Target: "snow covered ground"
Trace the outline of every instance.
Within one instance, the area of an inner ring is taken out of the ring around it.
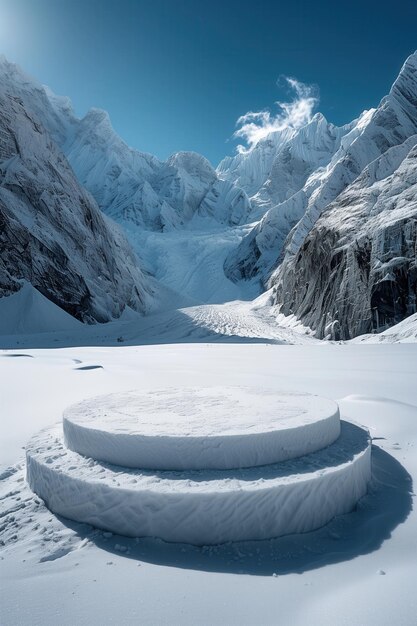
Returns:
[[[24,307],[25,302],[17,292],[16,296],[0,299],[0,321],[0,327],[6,328],[4,334],[0,334],[0,348],[31,347],[54,347],[88,345],[134,345],[193,342],[261,342],[284,344],[321,343],[310,334],[309,330],[291,318],[280,317],[280,323],[276,324],[276,316],[270,306],[260,306],[257,302],[237,301],[220,304],[213,304],[170,309],[143,317],[132,311],[126,309],[121,319],[112,323],[97,325],[78,325],[75,320],[61,317],[62,310],[42,297],[30,299],[41,306],[32,306],[27,311]],[[42,331],[48,326],[52,329],[56,323],[57,330],[50,332],[38,332],[38,320],[42,320]],[[13,307],[9,305],[13,297]]]
[[[352,340],[352,343],[384,343],[382,342],[391,343],[413,343],[417,342],[417,314],[413,314],[406,318],[401,322],[395,325],[381,333],[377,334],[363,335]]]
[[[413,624],[417,609],[414,585],[416,575],[417,515],[412,509],[413,481],[417,480],[417,398],[416,394],[417,350],[415,343],[391,344],[399,341],[416,342],[417,322],[413,317],[390,330],[390,338],[367,336],[357,343],[338,344],[319,341],[293,317],[283,317],[272,305],[269,292],[252,301],[259,286],[248,283],[243,290],[223,277],[222,261],[239,230],[213,226],[212,230],[168,234],[150,233],[133,243],[144,248],[165,291],[160,295],[159,310],[144,318],[128,308],[116,322],[90,326],[79,324],[28,285],[14,296],[0,299],[0,383],[1,391],[0,486],[1,584],[0,621],[8,625],[159,624],[350,624]],[[342,417],[366,426],[373,437],[373,483],[353,513],[339,517],[318,531],[266,541],[229,543],[218,547],[195,547],[149,539],[129,539],[53,516],[25,483],[24,446],[37,431],[59,422],[67,405],[101,394],[166,387],[213,387],[218,385],[259,387],[275,390],[309,392],[338,400]]]
[[[246,302],[187,309],[124,322],[118,324],[48,334],[3,336],[0,362],[2,434],[1,441],[1,578],[1,623],[30,625],[117,624],[330,624],[414,625],[417,606],[415,591],[417,542],[417,513],[413,508],[413,481],[417,480],[417,399],[416,395],[417,351],[415,344],[341,345],[319,342],[298,333],[298,345],[285,344],[297,330],[275,327],[275,337],[271,320]],[[25,484],[24,445],[37,430],[59,421],[66,405],[95,395],[132,389],[157,389],[163,380],[164,386],[256,385],[280,391],[306,391],[338,400],[342,417],[367,426],[373,438],[373,482],[354,512],[337,518],[318,531],[278,539],[200,548],[148,539],[128,539],[53,516]],[[116,341],[123,331],[125,342]]]
[[[417,606],[414,588],[417,572],[417,513],[412,510],[413,481],[417,480],[417,398],[415,388],[417,369],[417,321],[412,317],[387,332],[387,337],[370,335],[342,345],[319,341],[293,317],[283,317],[272,305],[269,292],[252,301],[259,287],[254,283],[238,287],[223,277],[222,263],[240,230],[220,227],[200,231],[196,228],[178,235],[147,233],[142,240],[131,230],[136,248],[146,249],[145,261],[157,268],[157,278],[163,286],[157,311],[144,317],[126,308],[121,319],[107,324],[88,326],[79,324],[29,286],[0,302],[0,386],[1,396],[0,481],[0,565],[1,578],[0,621],[8,625],[159,624],[350,624],[414,624]],[[67,405],[101,394],[166,387],[211,387],[220,385],[261,387],[278,391],[309,392],[338,400],[342,417],[366,426],[373,437],[373,483],[354,512],[337,518],[318,531],[271,540],[200,548],[148,539],[128,539],[53,516],[25,483],[24,446],[37,431],[59,422]]]

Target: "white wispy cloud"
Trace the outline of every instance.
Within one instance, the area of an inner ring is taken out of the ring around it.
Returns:
[[[313,112],[319,101],[317,87],[305,84],[291,77],[282,77],[294,95],[293,99],[288,102],[278,101],[275,103],[278,108],[278,112],[274,114],[267,110],[255,112],[251,111],[243,115],[237,120],[236,124],[238,127],[233,137],[243,139],[247,145],[237,145],[237,151],[241,153],[246,153],[252,150],[259,140],[272,132],[289,128],[300,128],[311,120]]]

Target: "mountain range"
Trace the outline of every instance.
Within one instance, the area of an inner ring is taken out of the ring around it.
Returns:
[[[170,273],[166,279],[146,250],[158,234],[158,256],[165,253],[172,263],[173,241],[176,255],[198,234],[198,246],[206,245],[202,232],[214,237],[232,293],[234,284],[257,286],[258,291],[271,289],[273,306],[284,315],[295,315],[320,338],[347,339],[366,333],[383,331],[417,311],[417,52],[408,57],[390,91],[375,109],[368,110],[352,122],[337,128],[318,113],[303,127],[278,130],[261,139],[251,150],[224,159],[215,170],[203,156],[190,152],[178,152],[165,161],[129,147],[112,128],[108,113],[95,108],[78,120],[68,98],[58,97],[3,58],[0,62],[0,295],[8,296],[27,282],[81,322],[102,322],[119,317],[127,307],[145,313],[157,305],[160,290],[178,288]],[[221,247],[226,235],[234,244]],[[187,272],[199,272],[198,268],[188,267]]]

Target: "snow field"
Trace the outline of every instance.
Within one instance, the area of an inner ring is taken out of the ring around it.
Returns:
[[[150,391],[132,391],[93,398],[74,405],[64,411],[63,424],[65,445],[70,449],[90,458],[130,468],[169,470],[200,469],[226,469],[261,466],[294,458],[319,450],[334,442],[340,434],[339,410],[336,402],[306,393],[285,393],[259,388],[215,386],[207,388],[201,387],[158,389]]]
[[[417,514],[413,496],[417,479],[417,411],[415,399],[416,352],[414,344],[348,345],[316,344],[286,346],[256,343],[204,343],[139,346],[119,345],[66,347],[51,340],[51,350],[19,345],[0,357],[3,428],[0,444],[3,472],[0,488],[1,533],[0,568],[4,573],[0,587],[2,623],[26,626],[81,626],[140,623],[185,624],[272,625],[279,621],[296,626],[333,626],[342,622],[375,626],[411,626],[417,613],[416,580]],[[150,538],[133,539],[53,515],[25,482],[26,463],[19,463],[25,445],[35,432],[52,424],[68,406],[90,396],[134,389],[139,384],[153,390],[165,386],[265,386],[277,391],[296,390],[332,397],[339,405],[342,419],[367,425],[372,435],[372,479],[366,494],[348,515],[339,515],[316,531],[253,542],[232,542],[210,547],[178,544]],[[102,369],[82,370],[76,369],[93,363]]]

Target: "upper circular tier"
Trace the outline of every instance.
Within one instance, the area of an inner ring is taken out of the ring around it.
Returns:
[[[340,434],[339,408],[334,401],[303,393],[285,393],[257,388],[235,387],[210,387],[148,390],[138,390],[96,397],[69,407],[64,413],[64,438],[68,448],[85,456],[130,468],[169,470],[200,469],[227,469],[259,466],[295,458],[321,449],[334,442]]]

